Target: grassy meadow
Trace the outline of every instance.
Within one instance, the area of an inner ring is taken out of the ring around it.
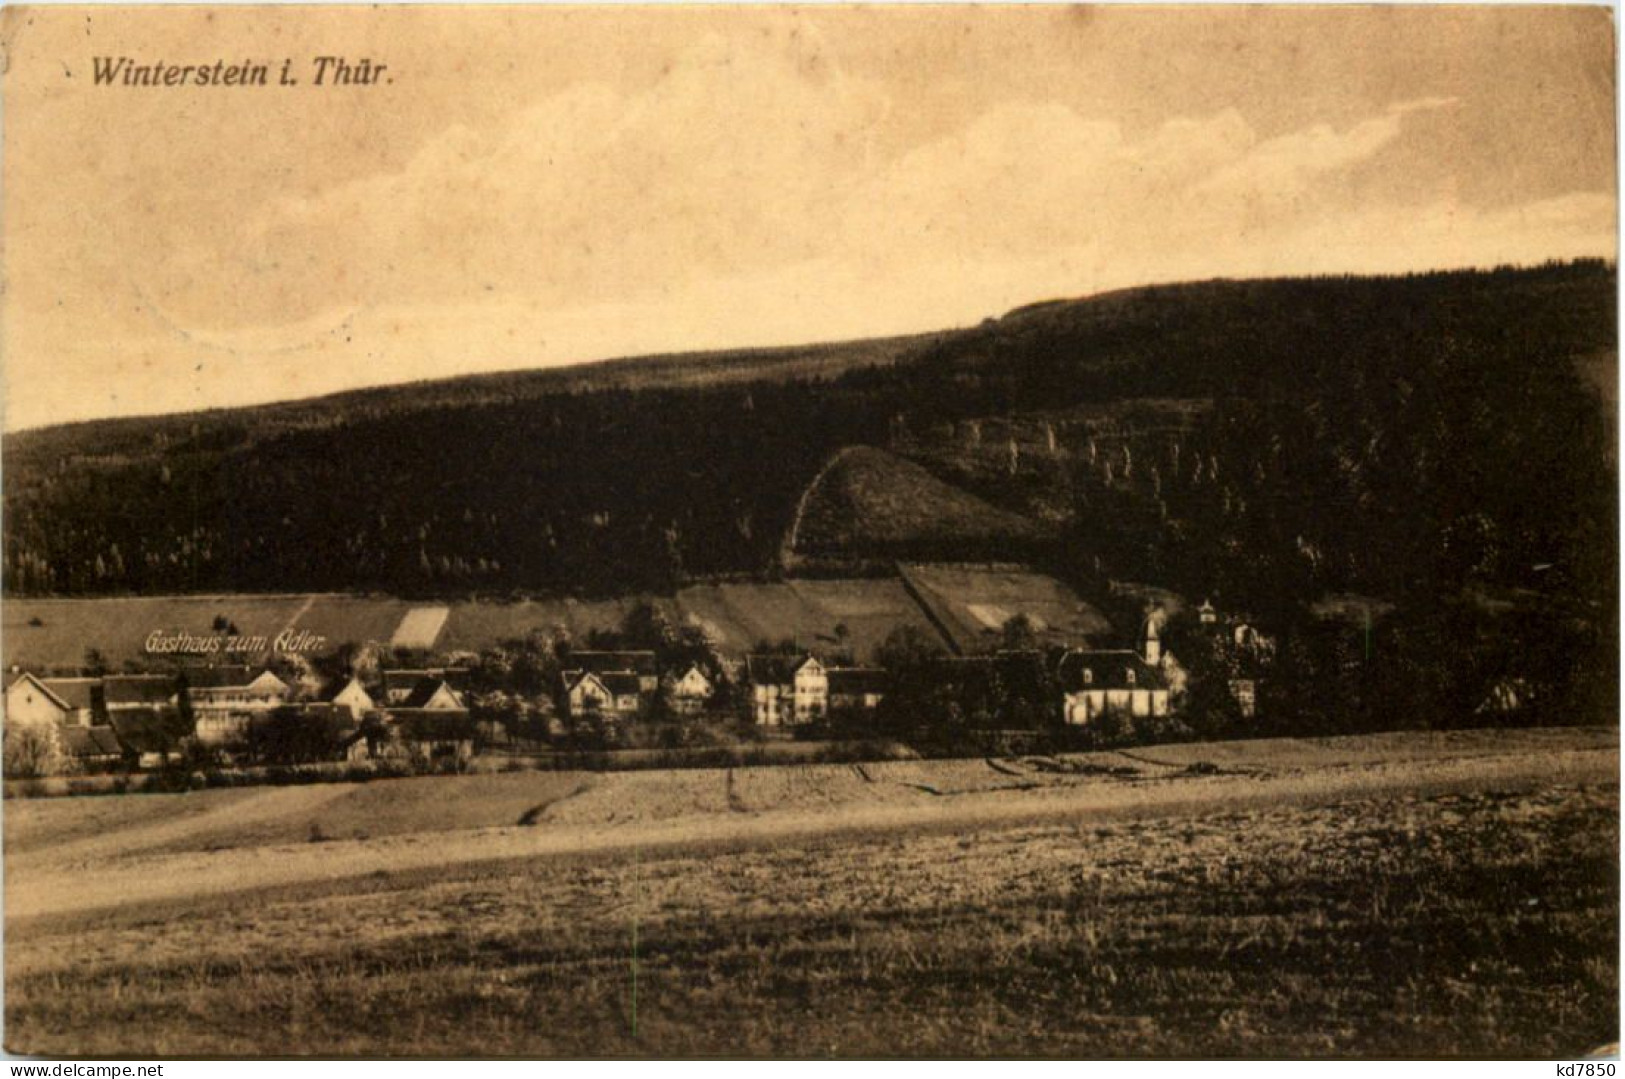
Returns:
[[[1044,539],[1047,530],[1039,523],[993,505],[971,493],[941,481],[916,463],[869,446],[843,448],[828,464],[805,496],[798,521],[787,541],[796,554],[865,557],[953,550],[988,554],[1021,550]]]
[[[254,792],[62,800],[7,806],[8,894],[47,869],[88,871],[113,882],[225,861],[246,888],[7,916],[6,1044],[12,1052],[85,1055],[1144,1056],[1574,1057],[1617,1040],[1618,828],[1617,733],[1544,731],[1495,754],[1491,735],[1238,744],[1219,755],[1179,746],[1106,775],[1099,761],[903,762],[843,769],[773,768],[639,774],[460,777]],[[621,844],[458,863],[455,850],[593,830]],[[714,828],[833,818],[846,811],[854,826],[819,834],[728,841]],[[304,879],[264,874],[310,853],[354,862],[353,875]],[[361,854],[387,844],[444,856],[369,872]],[[989,810],[1014,804],[1033,807],[1026,819]],[[106,815],[124,804],[136,811],[126,826]]]
[[[128,661],[164,660],[144,652],[145,641],[156,630],[207,637],[217,633],[213,621],[222,617],[246,635],[264,636],[268,641],[284,629],[303,629],[325,637],[330,644],[371,641],[423,645],[423,640],[398,636],[411,611],[444,606],[449,610],[431,645],[442,653],[475,652],[505,640],[562,629],[579,642],[596,632],[616,631],[640,603],[650,602],[675,624],[702,628],[730,655],[747,651],[761,641],[791,637],[828,647],[842,642],[867,660],[894,628],[907,623],[929,635],[936,631],[896,578],[864,578],[708,583],[685,586],[670,596],[627,596],[615,599],[467,600],[442,604],[363,595],[236,595],[54,599],[9,598],[3,615],[5,663],[44,671],[78,669],[92,648],[116,669]],[[1028,574],[1044,591],[1064,588],[1049,578]],[[263,653],[244,660],[264,660]]]

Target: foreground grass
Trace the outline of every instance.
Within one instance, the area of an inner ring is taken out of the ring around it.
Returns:
[[[1572,1056],[1617,1039],[1617,787],[1583,787],[1529,793],[1412,797],[1212,816],[850,839],[802,849],[523,863],[460,879],[380,879],[342,888],[7,926],[6,1046],[14,1052],[129,1055],[359,1054],[376,1055],[1143,1055]]]

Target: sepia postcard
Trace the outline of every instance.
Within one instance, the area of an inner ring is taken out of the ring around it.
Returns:
[[[457,1058],[1483,1058],[1570,1061],[1618,1054],[1620,922],[1616,32],[1612,8],[1571,6],[964,6],[9,6],[0,11],[0,272],[5,1051],[42,1059]]]

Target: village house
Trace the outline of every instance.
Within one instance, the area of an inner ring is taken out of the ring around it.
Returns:
[[[53,749],[84,771],[102,770],[117,764],[123,757],[123,750],[112,727],[103,722],[100,679],[90,678],[41,679],[26,671],[11,682],[5,692],[5,721],[10,727],[32,729],[46,734]]]
[[[426,760],[448,757],[468,760],[474,753],[474,728],[464,698],[441,677],[425,676],[419,678],[408,693],[395,704],[385,706],[386,724],[358,730],[346,744],[346,756],[350,759],[403,756]]]
[[[872,710],[878,707],[887,690],[888,673],[877,668],[829,667],[810,654],[793,655],[755,654],[747,657],[745,676],[750,689],[749,713],[757,725],[776,727],[796,726],[819,721],[837,711]]]
[[[1475,714],[1506,714],[1516,712],[1531,705],[1537,698],[1535,687],[1525,677],[1508,675],[1497,678],[1491,682],[1483,698],[1474,710]]]
[[[386,701],[386,707],[391,713],[411,711],[467,712],[467,706],[463,697],[443,678],[429,676],[420,678],[405,696],[395,701]]]
[[[158,709],[178,708],[181,701],[181,686],[173,675],[109,675],[102,679],[102,695],[106,712],[111,719],[121,712]]]
[[[578,717],[590,714],[629,717],[640,712],[647,698],[658,691],[660,682],[655,654],[651,651],[610,651],[583,650],[570,652],[561,659],[562,701],[566,715]]]
[[[172,675],[109,675],[102,680],[102,695],[107,718],[124,752],[124,760],[142,768],[155,768],[180,759],[193,734],[193,724],[181,709],[181,686]]]
[[[1237,706],[1240,716],[1251,718],[1256,714],[1257,704],[1257,680],[1250,678],[1235,678],[1228,680],[1228,689]]]
[[[404,750],[405,755],[421,760],[449,759],[468,760],[475,754],[474,728],[466,709],[448,710],[408,709],[390,713],[390,736],[394,744]]]
[[[1169,687],[1161,671],[1135,651],[1124,650],[1072,651],[1064,655],[1058,664],[1056,677],[1063,697],[1063,720],[1070,725],[1085,725],[1109,710],[1135,716],[1163,716],[1169,713]]]
[[[385,669],[381,673],[377,698],[383,705],[400,704],[411,694],[419,681],[432,676],[428,669]]]
[[[878,707],[886,692],[888,681],[888,672],[877,668],[831,668],[827,670],[828,684],[829,709],[832,713],[843,711],[871,711]]]
[[[746,667],[747,681],[751,688],[750,713],[756,724],[766,726],[790,726],[813,722],[825,718],[829,705],[828,669],[812,655],[758,655],[747,656]]]
[[[336,681],[318,700],[318,707],[309,711],[327,711],[352,723],[359,723],[367,714],[376,710],[377,704],[357,677],[351,676]]]
[[[642,704],[642,682],[636,674],[624,671],[607,672],[600,674],[582,670],[566,673],[564,699],[567,714],[574,717],[597,715],[628,717],[637,714]]]
[[[196,668],[183,672],[185,698],[192,710],[195,722],[195,734],[200,743],[207,745],[227,744],[245,738],[253,721],[286,704],[292,698],[293,688],[269,670],[254,672],[245,665],[209,668]]]
[[[653,651],[639,650],[605,651],[595,650],[573,650],[560,659],[561,667],[567,677],[582,672],[588,672],[598,675],[629,673],[638,679],[640,694],[649,695],[658,691],[660,681],[657,657]]]
[[[25,671],[7,686],[5,694],[5,722],[18,725],[68,727],[89,727],[95,723],[100,709],[101,681],[94,678],[64,678],[42,679]]]
[[[664,689],[668,705],[673,712],[685,715],[691,715],[704,710],[711,700],[715,692],[715,685],[697,663],[690,663],[686,668],[673,672],[666,677]]]
[[[431,667],[415,669],[401,668],[382,670],[378,698],[385,706],[403,704],[422,680],[427,678],[442,680],[458,694],[466,693],[468,669],[461,667]]]
[[[58,732],[62,751],[84,771],[89,772],[109,770],[118,765],[125,757],[125,749],[120,743],[113,727],[109,725],[90,726],[68,726],[60,728]]]
[[[1223,616],[1210,603],[1204,602],[1201,625],[1204,630],[1212,634],[1215,651],[1228,671],[1227,688],[1241,716],[1250,718],[1256,714],[1260,682],[1265,678],[1275,657],[1276,645],[1274,638],[1261,631],[1249,618],[1239,615]]]
[[[298,707],[307,720],[325,722],[332,731],[344,732],[341,744],[342,758],[352,760],[364,760],[376,755],[373,751],[380,738],[381,724],[364,722],[379,715],[377,701],[356,676],[350,675],[336,679],[313,701],[306,702]]]
[[[126,761],[144,769],[156,768],[181,759],[193,735],[193,726],[176,706],[169,705],[123,707],[109,712],[110,723]]]

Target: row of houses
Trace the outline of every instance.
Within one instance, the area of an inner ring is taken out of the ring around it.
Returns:
[[[334,728],[349,732],[342,750],[350,760],[409,752],[421,756],[472,755],[467,668],[384,669],[370,686],[354,676],[337,679],[313,696],[268,669],[229,665],[187,668],[173,674],[132,674],[95,677],[44,677],[19,671],[5,687],[5,715],[8,729],[29,728],[49,732],[63,753],[91,770],[126,762],[153,768],[177,756],[187,742],[224,757],[241,752],[257,723],[292,715],[329,721]],[[712,705],[716,682],[697,664],[689,664],[661,679],[653,652],[580,651],[567,658],[557,691],[558,706],[566,715],[631,718],[644,712],[665,681],[667,700],[675,713],[692,714]]]
[[[352,759],[397,754],[469,756],[473,751],[468,669],[453,667],[384,669],[370,685],[355,677],[340,678],[316,693],[290,683],[271,670],[229,665],[183,669],[175,673],[51,679],[22,671],[4,690],[7,725],[53,731],[63,753],[90,769],[125,762],[151,767],[171,759],[188,742],[225,757],[241,752],[259,723],[290,715],[325,720],[346,735],[344,754]],[[708,667],[692,660],[662,668],[654,651],[580,650],[564,655],[554,698],[556,711],[572,718],[613,719],[624,723],[649,714],[657,700],[669,716],[692,716],[725,708],[719,684],[725,677],[742,685],[737,699],[745,717],[763,729],[785,731],[835,718],[858,719],[877,710],[890,692],[890,674],[881,668],[830,663],[813,654],[751,654],[739,665]],[[961,689],[995,679],[1005,686],[1028,679],[1060,694],[1041,703],[1046,710],[1058,707],[1065,723],[1084,726],[1110,710],[1137,716],[1161,716],[1169,712],[1168,658],[1162,654],[1158,619],[1147,621],[1142,650],[1071,650],[1055,661],[1033,653],[943,659],[932,677]],[[1041,679],[1027,675],[1052,661]]]
[[[869,668],[827,666],[814,655],[752,655],[747,658],[745,668],[751,714],[756,724],[767,727],[784,727],[816,722],[842,710],[872,710],[878,706],[886,691],[886,671]]]
[[[753,654],[746,657],[741,672],[747,716],[760,727],[781,729],[816,723],[838,715],[853,716],[876,710],[889,691],[889,673],[881,668],[829,664],[812,653]],[[716,692],[715,680],[694,662],[659,673],[654,652],[602,652],[575,652],[566,660],[561,701],[571,716],[600,715],[629,718],[645,709],[656,692],[661,692],[673,714],[697,714],[712,705]],[[1158,629],[1151,627],[1143,654],[1130,650],[1074,650],[1063,654],[1053,674],[1063,696],[1058,703],[1067,724],[1085,724],[1111,709],[1142,717],[1168,714],[1171,684],[1163,669]],[[972,657],[943,663],[941,679],[952,682],[977,665],[993,662],[992,657]],[[1043,662],[1038,653],[1031,653],[1032,662]]]
[[[717,683],[697,662],[684,663],[661,673],[656,653],[648,650],[618,651],[579,650],[567,654],[561,664],[559,703],[567,714],[577,717],[600,715],[627,719],[644,711],[659,693],[672,713],[692,715],[707,709],[716,697]]]
[[[681,663],[661,673],[653,651],[574,651],[563,660],[561,704],[566,713],[576,717],[600,715],[628,718],[643,713],[658,695],[667,711],[674,715],[694,715],[719,707],[718,678],[696,662]],[[835,711],[876,708],[885,692],[886,671],[854,666],[830,666],[809,653],[793,655],[752,654],[731,675],[742,678],[747,688],[744,707],[749,718],[763,727],[786,727],[818,721]]]
[[[1130,650],[1070,650],[1061,655],[1051,671],[1045,671],[1046,657],[1035,650],[939,660],[931,675],[938,684],[959,690],[963,696],[975,696],[977,687],[999,681],[1020,694],[1024,683],[1036,698],[1039,686],[1054,686],[1060,700],[1039,702],[1042,706],[1058,705],[1065,724],[1086,725],[1111,710],[1138,717],[1166,716],[1170,709],[1170,681],[1160,661]],[[888,692],[888,673],[881,669],[826,667],[816,656],[749,656],[746,667],[750,691],[750,706],[755,723],[769,727],[786,727],[810,723],[841,713],[849,714],[875,710]]]
[[[311,700],[301,700],[302,692],[270,670],[236,666],[189,668],[175,674],[110,675],[101,677],[49,678],[22,671],[5,688],[5,719],[9,730],[30,729],[51,734],[62,753],[90,769],[125,763],[154,768],[178,756],[187,742],[227,756],[244,746],[256,723],[291,714],[332,720],[339,730],[348,732],[342,748],[349,758],[406,753],[427,756],[472,754],[472,740],[464,728],[470,709],[455,683],[463,671],[387,669],[371,690],[354,677],[337,680]],[[376,716],[381,722],[364,732],[363,721]]]

